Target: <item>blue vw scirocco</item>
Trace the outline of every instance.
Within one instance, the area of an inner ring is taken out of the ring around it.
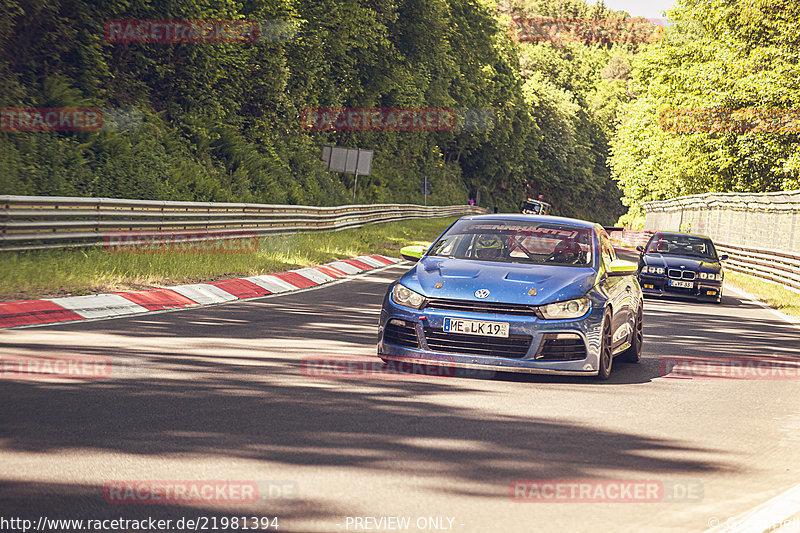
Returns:
[[[641,356],[643,340],[642,291],[637,278],[637,264],[618,259],[604,228],[592,222],[548,216],[514,215],[478,215],[459,218],[425,251],[420,247],[403,248],[403,257],[418,263],[390,286],[383,303],[379,325],[378,356],[383,360],[466,369],[564,375],[590,375],[608,379],[614,359],[637,363]]]

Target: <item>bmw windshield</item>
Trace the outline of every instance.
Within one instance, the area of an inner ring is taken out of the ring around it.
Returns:
[[[656,253],[668,255],[676,255],[694,257],[714,261],[718,261],[718,257],[712,242],[707,238],[685,235],[656,234],[647,246],[646,253]]]
[[[467,219],[456,222],[432,247],[428,255],[462,259],[502,262],[572,266],[590,266],[592,262],[592,230],[588,228],[557,223],[531,222],[498,219],[488,220],[471,220]]]

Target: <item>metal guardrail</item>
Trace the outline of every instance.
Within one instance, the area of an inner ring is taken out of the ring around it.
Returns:
[[[715,243],[718,253],[729,254],[729,259],[724,262],[725,267],[733,271],[746,274],[789,287],[800,291],[800,255],[783,252],[737,246],[720,243]]]
[[[118,234],[145,233],[152,237],[190,236],[190,240],[198,240],[238,238],[244,235],[276,235],[310,231],[335,230],[358,227],[371,223],[483,213],[485,209],[466,205],[448,206],[427,206],[396,204],[353,205],[329,207],[234,203],[186,202],[96,198],[25,196],[0,196],[0,250],[8,251],[102,245],[110,238]]]

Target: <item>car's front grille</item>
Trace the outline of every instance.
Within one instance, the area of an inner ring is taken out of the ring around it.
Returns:
[[[545,334],[539,349],[535,357],[538,360],[581,360],[586,358],[586,348],[583,340],[578,334]]]
[[[480,313],[531,316],[539,316],[537,307],[532,305],[489,302],[449,299],[429,299],[426,304],[426,308],[456,311],[460,311]]]
[[[431,350],[445,352],[521,359],[526,355],[532,341],[532,337],[527,335],[511,335],[507,338],[470,335],[446,332],[440,329],[424,328],[427,345]]]
[[[668,272],[668,276],[673,279],[680,279],[691,280],[695,279],[696,275],[695,271],[690,271],[674,269],[670,269]]]
[[[384,329],[384,335],[383,339],[386,343],[402,347],[413,348],[419,348],[419,342],[416,329],[413,323],[403,321],[396,319],[391,319],[386,325]]]

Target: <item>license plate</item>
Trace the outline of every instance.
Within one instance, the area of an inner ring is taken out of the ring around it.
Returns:
[[[490,336],[507,338],[509,335],[509,323],[468,320],[449,318],[445,318],[443,328],[444,332],[448,332],[472,335]]]
[[[693,283],[694,282],[690,281],[669,280],[669,285],[673,287],[684,288],[691,288],[693,287]]]

